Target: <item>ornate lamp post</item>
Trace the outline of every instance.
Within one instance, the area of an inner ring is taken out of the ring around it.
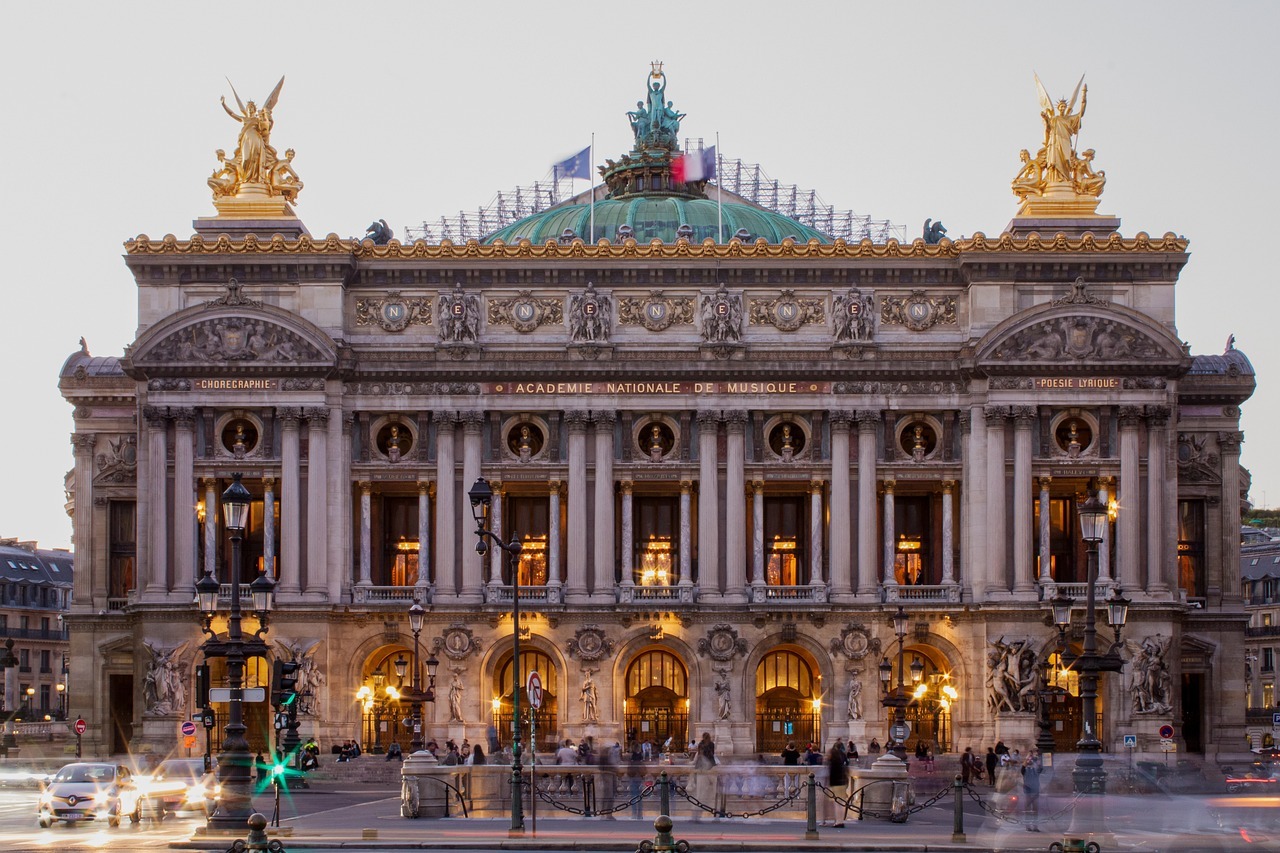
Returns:
[[[520,708],[521,674],[520,647],[519,606],[520,598],[518,568],[512,564],[512,559],[522,551],[522,544],[514,532],[510,542],[505,543],[489,530],[489,517],[493,493],[487,481],[481,476],[469,491],[469,497],[477,527],[476,532],[477,538],[476,551],[483,557],[487,552],[489,542],[501,549],[505,554],[510,572],[512,591],[513,659],[512,776],[511,780],[512,792],[511,823],[508,835],[521,837],[524,833],[522,797],[521,736]]]
[[[414,638],[413,664],[411,688],[401,691],[401,697],[412,704],[412,736],[410,746],[411,752],[417,752],[423,749],[424,743],[422,733],[422,703],[427,702],[435,703],[434,689],[438,660],[432,655],[425,662],[427,673],[426,690],[422,689],[420,678],[419,650],[420,636],[424,623],[426,611],[416,599],[408,611],[410,625]],[[403,678],[405,666],[402,657],[395,662],[397,675]]]
[[[1098,549],[1111,519],[1106,505],[1092,491],[1079,509],[1081,535],[1088,549],[1088,562],[1084,628],[1081,654],[1071,662],[1079,674],[1083,733],[1077,744],[1078,756],[1072,775],[1074,791],[1080,796],[1081,807],[1074,810],[1069,833],[1079,837],[1089,833],[1104,831],[1101,796],[1105,794],[1106,776],[1102,760],[1102,745],[1097,734],[1097,689],[1099,672],[1120,671],[1122,663],[1116,650],[1129,603],[1118,591],[1108,604],[1116,642],[1106,655],[1099,654],[1097,642],[1096,586],[1098,570]],[[1065,649],[1065,633],[1071,622],[1071,599],[1063,593],[1052,600],[1056,623]]]
[[[226,639],[220,639],[210,626],[217,610],[220,588],[218,580],[208,573],[196,584],[197,597],[204,616],[203,630],[211,636],[201,647],[206,658],[225,657],[230,692],[229,713],[222,750],[218,758],[218,779],[221,786],[221,805],[208,822],[209,826],[237,833],[242,831],[252,811],[252,771],[253,759],[245,733],[243,706],[243,684],[246,660],[253,655],[265,655],[267,648],[260,636],[267,630],[266,617],[271,607],[275,583],[264,573],[260,573],[250,586],[253,607],[259,622],[259,628],[251,638],[245,638],[242,628],[241,592],[242,544],[249,513],[251,495],[241,482],[241,474],[235,472],[232,483],[223,493],[224,522],[231,540],[231,563],[230,606]]]
[[[897,637],[898,651],[898,683],[891,694],[890,690],[893,668],[886,655],[879,667],[879,672],[884,694],[882,703],[884,707],[893,709],[893,722],[886,751],[891,751],[901,760],[906,760],[905,737],[899,738],[893,734],[902,732],[906,725],[905,710],[910,700],[905,685],[905,638],[908,632],[909,618],[901,604],[891,618],[891,624]],[[919,682],[923,673],[923,663],[917,658],[911,666],[913,682]]]

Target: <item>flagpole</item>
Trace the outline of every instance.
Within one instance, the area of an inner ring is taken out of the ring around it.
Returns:
[[[717,130],[716,135],[716,170],[717,192],[717,214],[718,242],[723,243],[724,241],[722,215],[722,182],[721,155],[719,135]]]
[[[590,242],[594,244],[594,202],[595,190],[594,177],[595,173],[593,168],[594,158],[594,131],[591,136],[589,160],[588,166],[591,186],[590,193]]]

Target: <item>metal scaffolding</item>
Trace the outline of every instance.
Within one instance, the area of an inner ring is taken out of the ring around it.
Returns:
[[[722,157],[717,177],[707,187],[708,196],[714,198],[714,187],[718,181],[723,189],[759,206],[784,215],[831,237],[855,243],[867,238],[878,244],[894,238],[905,242],[905,228],[885,220],[879,220],[848,210],[838,210],[826,203],[812,190],[803,190],[792,184],[784,184],[768,175],[760,165]],[[473,211],[461,211],[454,217],[444,217],[405,228],[406,240],[436,244],[446,239],[456,244],[477,240],[520,220],[558,205],[572,197],[573,179],[559,177],[551,173],[547,180],[497,194],[488,204]]]

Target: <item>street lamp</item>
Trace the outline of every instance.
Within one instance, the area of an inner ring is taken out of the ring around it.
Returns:
[[[1101,831],[1103,818],[1101,796],[1105,794],[1106,776],[1102,760],[1102,746],[1097,734],[1097,689],[1099,672],[1120,671],[1123,664],[1115,650],[1130,602],[1117,592],[1107,604],[1114,621],[1115,643],[1106,656],[1098,653],[1097,639],[1096,586],[1098,570],[1098,550],[1110,521],[1107,505],[1098,499],[1095,492],[1091,492],[1079,508],[1081,535],[1088,550],[1088,563],[1082,653],[1072,662],[1079,675],[1083,733],[1077,744],[1079,754],[1072,774],[1074,791],[1081,799],[1082,807],[1074,810],[1069,833],[1078,837],[1088,833]],[[1071,620],[1070,607],[1071,601],[1065,594],[1053,599],[1054,615],[1062,640]]]
[[[512,775],[511,782],[512,796],[510,836],[522,836],[524,832],[522,797],[520,693],[522,687],[521,680],[519,602],[520,598],[518,568],[512,561],[522,550],[522,544],[513,531],[511,542],[504,542],[489,530],[489,517],[493,493],[487,481],[481,477],[476,480],[468,494],[477,526],[476,532],[477,538],[476,551],[482,557],[487,553],[489,542],[501,549],[505,554],[510,571],[512,590],[513,657]]]
[[[424,691],[420,681],[420,634],[424,626],[426,611],[416,599],[409,609],[408,614],[410,626],[414,638],[411,689],[401,691],[401,697],[411,703],[412,711],[412,736],[410,746],[411,753],[421,751],[424,745],[422,733],[422,703],[435,701],[434,689],[438,660],[432,655],[425,661],[428,682]],[[393,664],[399,677],[403,678],[407,665],[401,655]]]
[[[893,708],[893,725],[890,730],[886,752],[890,751],[901,760],[906,761],[905,736],[898,738],[895,734],[901,734],[905,728],[905,709],[909,701],[905,685],[905,640],[909,625],[909,617],[900,604],[897,610],[891,618],[891,624],[897,638],[898,650],[898,683],[891,695],[890,690],[893,668],[886,655],[882,660],[879,670],[884,696],[882,703],[885,708]],[[913,682],[918,683],[922,677],[924,665],[917,657],[911,667]]]
[[[252,811],[252,771],[253,759],[245,734],[243,685],[246,661],[249,656],[266,655],[267,649],[261,635],[267,630],[266,618],[272,604],[274,582],[262,572],[250,586],[252,604],[259,622],[259,629],[249,639],[243,635],[241,601],[242,542],[249,514],[251,495],[241,482],[241,473],[233,473],[233,483],[222,494],[225,526],[231,539],[231,566],[230,603],[226,638],[221,640],[211,626],[218,604],[220,583],[209,572],[196,585],[197,598],[204,615],[204,631],[210,635],[201,648],[206,658],[225,657],[229,692],[229,713],[222,750],[218,758],[218,778],[221,788],[219,809],[208,820],[209,826],[222,828],[230,832],[241,832]]]

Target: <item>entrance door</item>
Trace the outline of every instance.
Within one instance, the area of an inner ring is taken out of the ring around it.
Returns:
[[[113,674],[108,676],[109,712],[109,750],[111,754],[124,754],[129,752],[129,747],[133,734],[134,702],[134,680],[132,675],[126,674],[117,675]]]
[[[1203,737],[1203,719],[1202,712],[1204,697],[1204,675],[1200,673],[1187,673],[1182,676],[1181,700],[1182,718],[1182,734],[1186,744],[1187,751],[1193,753],[1204,753]]]

